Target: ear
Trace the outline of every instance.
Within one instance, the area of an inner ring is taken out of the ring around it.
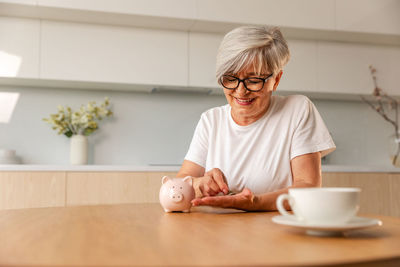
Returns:
[[[273,91],[276,91],[277,87],[278,87],[281,77],[283,73],[282,69],[276,76],[275,79],[275,83],[273,89]]]
[[[183,181],[189,183],[192,187],[192,177],[190,176],[186,176],[183,180]]]
[[[164,176],[162,179],[162,184],[164,184],[169,180],[171,179],[167,176]]]

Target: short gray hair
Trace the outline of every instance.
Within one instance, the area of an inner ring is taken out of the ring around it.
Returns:
[[[248,67],[253,66],[255,73],[260,74],[263,72],[266,74],[271,73],[277,74],[284,66],[288,61],[290,57],[290,53],[287,43],[278,27],[258,26],[242,26],[231,31],[226,34],[222,41],[217,54],[216,71],[216,77],[219,82],[221,76],[228,73],[233,74],[238,73]]]

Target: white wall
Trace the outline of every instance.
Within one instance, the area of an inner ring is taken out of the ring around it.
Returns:
[[[392,166],[388,155],[389,151],[388,142],[390,135],[394,134],[394,128],[366,104],[361,101],[353,101],[313,100],[332,135],[337,147],[336,151],[329,155],[326,160],[328,164],[355,165]]]
[[[187,150],[196,124],[201,113],[211,107],[225,104],[224,96],[212,96],[201,94],[179,93],[156,93],[152,94],[132,92],[100,91],[92,91],[60,89],[17,88],[1,87],[0,91],[17,92],[21,94],[13,116],[9,124],[0,124],[0,148],[16,149],[18,155],[22,157],[24,164],[68,164],[69,158],[69,139],[64,136],[59,136],[42,119],[51,113],[55,113],[57,105],[70,105],[78,108],[77,103],[85,104],[93,100],[100,102],[104,96],[109,96],[113,105],[114,118],[103,121],[100,125],[100,130],[89,138],[91,150],[90,163],[94,164],[135,165],[160,164],[180,164]],[[387,137],[392,134],[392,127],[362,102],[351,101],[313,100],[332,134],[338,148],[335,152],[328,156],[327,163],[331,164],[362,165],[390,165],[387,153]]]
[[[90,162],[97,164],[122,164],[145,165],[152,163],[178,163],[182,161],[200,113],[207,108],[223,104],[224,98],[190,94],[182,95],[167,93],[136,93],[108,91],[60,90],[24,88],[13,89],[4,87],[0,91],[17,92],[21,94],[13,115],[9,124],[0,124],[0,147],[11,149],[16,149],[18,155],[22,157],[25,164],[67,164],[69,160],[69,141],[67,137],[58,135],[41,119],[57,112],[57,105],[69,105],[78,109],[80,103],[85,104],[90,101],[101,102],[105,96],[109,96],[113,105],[114,118],[107,119],[99,124],[100,130],[89,138],[91,150]]]

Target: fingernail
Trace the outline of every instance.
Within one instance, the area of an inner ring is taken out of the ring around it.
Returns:
[[[227,189],[223,189],[223,191],[225,195],[228,194],[228,190]]]

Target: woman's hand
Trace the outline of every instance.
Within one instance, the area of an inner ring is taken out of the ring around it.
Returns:
[[[223,173],[220,169],[216,168],[213,169],[205,173],[203,177],[198,177],[193,178],[193,189],[194,187],[196,193],[196,197],[205,196],[214,196],[221,192],[225,193],[223,194],[228,194],[228,186],[227,186],[225,177]]]
[[[257,199],[251,191],[247,187],[243,191],[235,195],[214,196],[199,198],[192,200],[192,206],[200,206],[204,205],[220,207],[225,208],[232,208],[250,211],[258,210],[256,205]]]

